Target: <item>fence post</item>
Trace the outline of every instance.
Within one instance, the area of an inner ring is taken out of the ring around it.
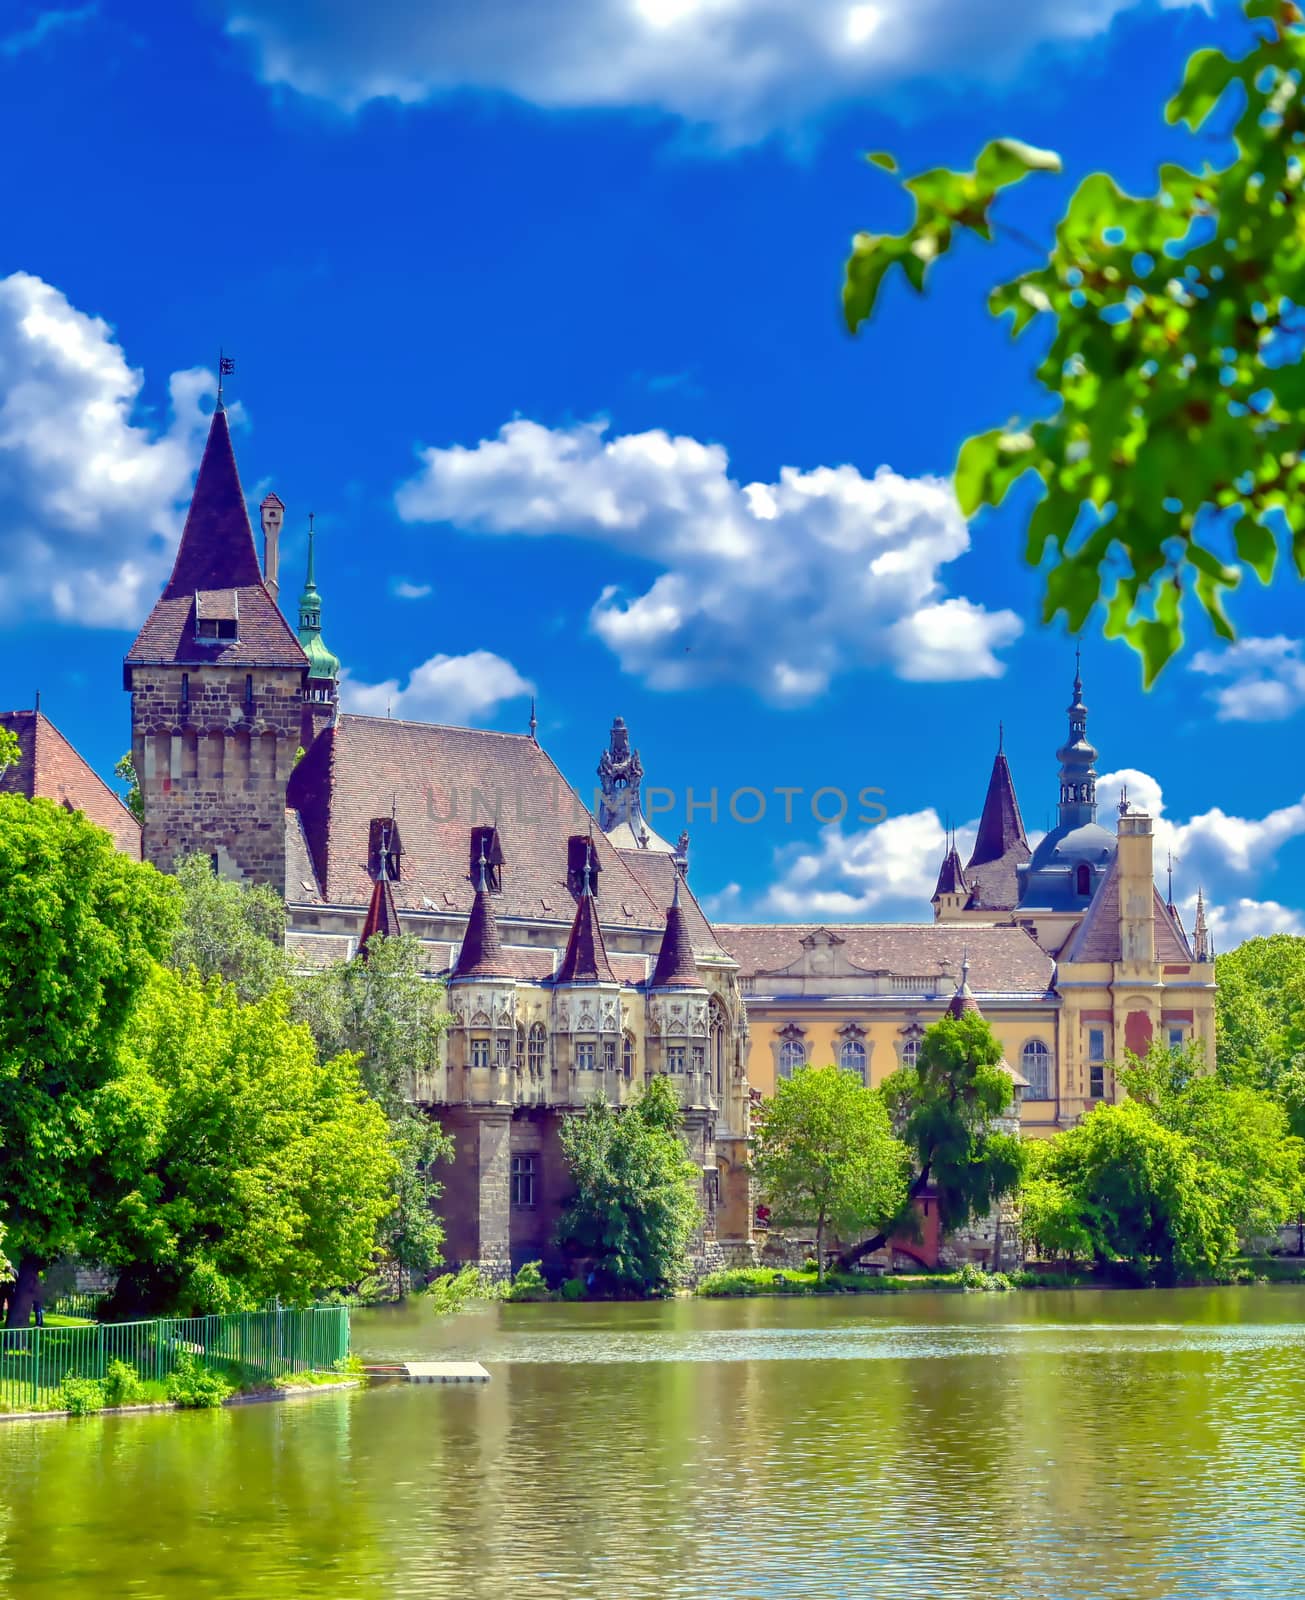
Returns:
[[[29,1336],[32,1340],[33,1362],[32,1395],[32,1408],[37,1409],[39,1402],[39,1387],[41,1356],[41,1338],[42,1330],[39,1325],[30,1330]]]

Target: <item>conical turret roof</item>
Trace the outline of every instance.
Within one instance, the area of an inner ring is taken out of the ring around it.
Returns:
[[[555,984],[594,983],[616,983],[609,963],[602,930],[590,884],[589,867],[586,861],[581,891],[577,904],[576,912],[565,953],[554,979]]]
[[[1023,846],[1024,860],[1028,858],[1028,844],[1009,765],[1003,749],[999,747],[994,762],[973,849],[967,866],[971,868],[1000,860],[1016,847]]]
[[[229,589],[262,584],[263,580],[235,458],[225,408],[214,412],[172,573],[161,598],[170,599],[191,595],[197,590]]]
[[[370,941],[375,937],[399,937],[401,930],[388,869],[388,852],[384,841],[379,854],[379,865],[370,903],[359,941],[359,954],[363,960],[367,959]]]
[[[680,879],[677,871],[672,903],[667,911],[665,928],[651,983],[651,988],[702,987],[692,946],[687,919],[680,904]]]
[[[453,974],[457,978],[485,978],[511,976],[504,969],[504,956],[486,873],[487,863],[482,842],[479,878],[468,922]]]

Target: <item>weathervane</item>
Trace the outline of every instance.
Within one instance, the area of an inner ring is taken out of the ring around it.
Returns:
[[[217,398],[217,407],[220,411],[224,405],[223,392],[223,381],[226,376],[235,374],[235,360],[225,355],[220,346]]]

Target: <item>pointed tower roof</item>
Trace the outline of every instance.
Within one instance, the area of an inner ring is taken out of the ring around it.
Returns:
[[[967,893],[967,885],[960,857],[953,838],[949,843],[949,847],[942,863],[932,900],[936,901],[944,895]]]
[[[680,877],[677,870],[671,906],[667,910],[665,928],[650,986],[654,988],[702,988],[694,955],[688,924],[680,900]]]
[[[555,984],[598,983],[616,983],[608,960],[603,934],[591,888],[589,860],[587,851],[581,890],[571,931],[563,958],[554,979]]]
[[[504,956],[487,877],[488,863],[482,838],[477,886],[466,930],[453,971],[454,978],[485,978],[509,976],[505,969]]]
[[[314,515],[309,513],[308,552],[305,585],[299,601],[298,640],[309,662],[309,678],[332,681],[339,680],[340,660],[327,646],[322,635],[321,619],[322,601],[315,582],[315,544]]]
[[[947,1008],[947,1014],[958,1019],[967,1014],[981,1014],[980,1008],[969,987],[968,978],[970,966],[967,950],[963,955],[960,982]]]
[[[1195,961],[1205,962],[1213,959],[1212,943],[1210,938],[1203,896],[1203,887],[1199,885],[1195,916],[1193,945]]]
[[[264,583],[237,469],[225,410],[220,407],[214,412],[171,576],[125,659],[126,668],[143,663],[221,664],[305,667],[305,655]],[[217,636],[200,637],[197,622],[200,615],[234,625]]]
[[[369,943],[374,936],[397,937],[401,931],[388,868],[388,840],[383,837],[378,859],[378,869],[374,884],[371,900],[359,941],[359,955],[363,960],[367,960]]]
[[[967,866],[974,867],[1001,860],[1012,850],[1022,846],[1027,860],[1029,848],[1010,769],[1004,750],[1004,737],[999,733],[999,747],[995,756],[974,846]]]

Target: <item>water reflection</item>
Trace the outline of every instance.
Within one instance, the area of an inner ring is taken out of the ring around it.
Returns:
[[[447,1352],[486,1360],[494,1381],[475,1389],[399,1386],[224,1413],[0,1427],[0,1591],[17,1596],[412,1596],[494,1600],[525,1588],[544,1600],[629,1600],[710,1595],[719,1600],[857,1596],[1104,1600],[1305,1593],[1300,1412],[1305,1290],[1289,1289],[604,1306],[496,1307],[440,1324],[421,1306],[358,1317],[356,1342],[377,1358]]]

